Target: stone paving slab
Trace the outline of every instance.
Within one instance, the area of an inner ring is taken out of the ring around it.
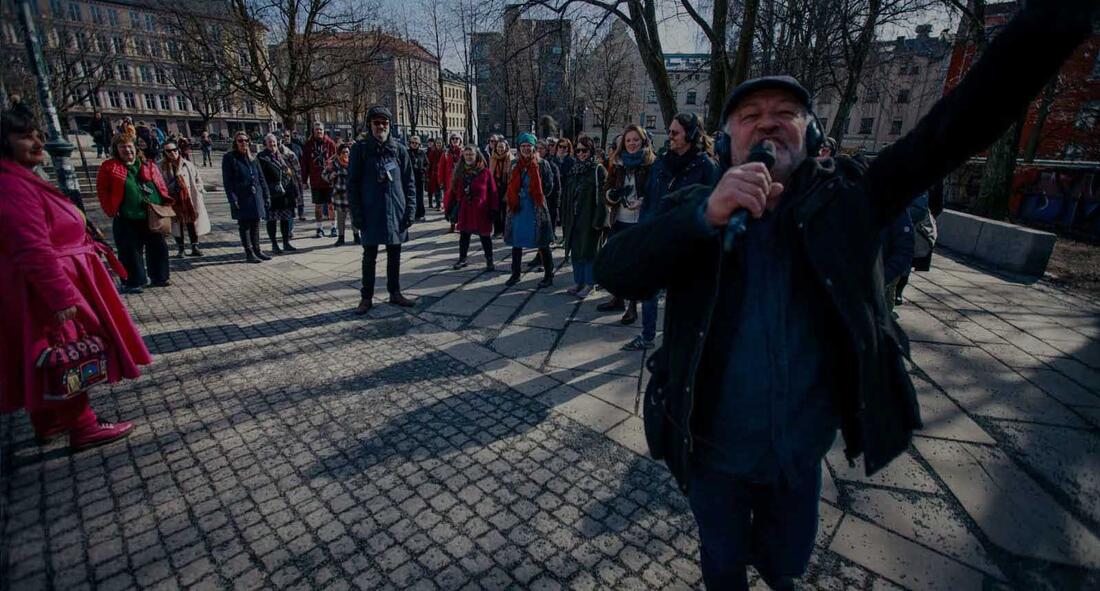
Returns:
[[[135,419],[139,427],[128,442],[72,456],[59,445],[36,447],[22,416],[0,418],[0,514],[13,516],[1,525],[0,579],[23,587],[454,588],[698,588],[697,542],[687,505],[662,466],[646,458],[643,428],[632,400],[644,385],[643,352],[622,357],[617,348],[641,329],[617,325],[618,315],[595,312],[606,291],[582,301],[567,295],[569,267],[562,264],[552,290],[533,289],[541,274],[528,273],[515,288],[505,288],[507,249],[497,247],[498,272],[485,274],[478,263],[453,272],[458,240],[433,211],[405,247],[403,285],[423,301],[411,311],[379,304],[363,319],[348,314],[357,299],[360,248],[331,248],[331,239],[298,238],[299,252],[263,265],[242,265],[225,206],[214,193],[208,200],[217,230],[207,241],[208,257],[173,261],[173,287],[127,299],[158,360],[145,377],[97,393],[95,407],[107,418]],[[928,428],[902,458],[870,479],[833,452],[824,471],[818,546],[804,584],[813,589],[1098,588],[1095,446],[1100,436],[1100,303],[1043,285],[989,273],[939,255],[931,272],[913,275],[900,321],[913,337],[913,369]],[[375,300],[384,298],[383,261]]]

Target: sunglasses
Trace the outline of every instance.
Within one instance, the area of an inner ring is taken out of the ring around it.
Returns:
[[[371,121],[371,124],[375,126],[382,127],[388,127],[390,124],[390,122],[385,120],[374,120],[376,121]]]
[[[179,152],[179,149],[177,148],[173,148],[169,149],[166,149],[165,152],[170,153],[174,153]]]
[[[590,152],[588,149],[584,148],[577,148],[574,153],[581,154],[586,154]]]

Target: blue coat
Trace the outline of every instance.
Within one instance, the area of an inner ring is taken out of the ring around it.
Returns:
[[[411,159],[406,148],[395,141],[392,136],[385,143],[379,143],[372,135],[356,142],[351,149],[348,176],[348,197],[353,225],[361,231],[363,245],[401,244],[409,239],[407,230],[415,216],[416,196],[415,178]]]
[[[258,221],[266,218],[267,210],[270,206],[270,197],[267,184],[258,162],[255,158],[246,157],[234,151],[229,151],[222,158],[222,173],[223,181],[232,219],[240,221]]]
[[[674,175],[667,165],[667,155],[672,153],[668,152],[663,156],[658,158],[653,165],[649,175],[647,191],[647,198],[643,203],[640,215],[640,221],[648,220],[659,212],[658,205],[666,195],[692,185],[700,184],[712,187],[717,183],[719,176],[718,165],[704,152],[699,152],[679,175]]]

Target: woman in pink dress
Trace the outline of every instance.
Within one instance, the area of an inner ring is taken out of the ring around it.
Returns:
[[[140,376],[139,366],[151,363],[151,357],[120,298],[100,255],[114,259],[109,247],[91,239],[83,213],[50,184],[31,171],[45,159],[43,136],[31,116],[22,112],[4,112],[0,137],[0,276],[5,278],[0,285],[0,369],[0,412],[9,413],[25,408],[40,442],[68,433],[70,446],[74,451],[126,437],[134,425],[129,422],[111,423],[100,420],[90,406],[86,393],[62,400],[46,400],[47,387],[42,372],[35,367],[36,356],[51,342],[73,340],[80,330],[103,339],[107,347],[107,371],[109,383]]]

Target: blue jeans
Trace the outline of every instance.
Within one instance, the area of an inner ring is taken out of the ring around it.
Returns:
[[[643,340],[654,341],[656,334],[656,328],[658,312],[658,296],[641,301],[642,333]]]
[[[818,524],[818,508],[821,485],[821,464],[819,461],[812,470],[802,476],[797,484],[756,482],[711,470],[696,464],[690,478],[689,501],[698,525],[701,543],[701,565],[706,588],[736,591],[748,590],[746,565],[752,564],[770,586],[780,577],[800,577],[807,567],[814,543]]]
[[[592,286],[594,283],[594,261],[580,262],[573,261],[573,275],[575,284],[579,285]]]

